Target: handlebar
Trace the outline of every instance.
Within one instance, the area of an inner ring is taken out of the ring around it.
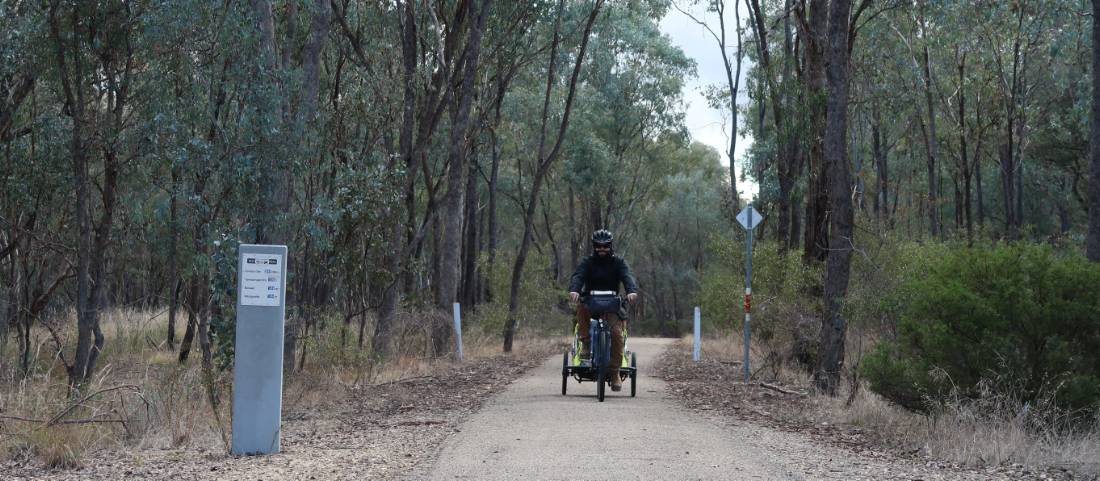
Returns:
[[[623,304],[633,304],[629,298],[629,294],[623,295],[619,295],[619,293],[614,291],[590,291],[587,295],[583,294],[579,296],[577,302],[582,303],[587,303],[587,301],[594,297],[613,297]]]

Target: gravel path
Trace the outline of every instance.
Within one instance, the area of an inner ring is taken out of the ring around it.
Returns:
[[[444,443],[440,456],[427,473],[415,473],[412,478],[449,479],[716,479],[742,476],[746,479],[792,479],[781,464],[770,461],[768,455],[732,436],[715,424],[693,416],[673,402],[666,393],[665,385],[645,364],[658,358],[667,341],[640,339],[631,341],[631,348],[638,354],[640,374],[637,398],[630,398],[628,382],[622,392],[608,394],[604,403],[596,402],[594,383],[570,383],[567,397],[560,394],[561,356],[554,356],[512,385],[468,420],[461,431]]]
[[[935,480],[978,479],[1011,479],[997,474],[952,469],[938,465],[922,465],[887,457],[860,455],[840,447],[825,445],[806,436],[683,407],[652,367],[671,340],[633,339],[630,347],[638,353],[640,374],[637,399],[628,397],[629,385],[620,393],[610,393],[605,403],[596,403],[594,383],[569,383],[569,396],[559,395],[561,356],[554,356],[510,386],[461,426],[461,430],[444,442],[436,462],[412,473],[410,479],[730,479],[744,480],[877,479]]]
[[[1,479],[190,479],[289,480],[312,479],[565,479],[928,480],[1043,479],[1038,475],[1019,471],[968,469],[920,459],[908,459],[860,445],[847,445],[836,436],[787,427],[753,417],[765,398],[776,398],[770,391],[747,395],[710,380],[705,369],[661,356],[672,340],[632,339],[629,346],[638,353],[639,383],[636,398],[629,398],[629,383],[621,393],[609,393],[605,403],[596,402],[594,384],[570,382],[568,396],[561,396],[561,356],[555,347],[440,367],[434,374],[380,385],[353,386],[327,410],[284,412],[283,451],[273,456],[231,457],[218,442],[168,449],[141,446],[88,453],[81,468],[48,471],[26,458],[0,463]]]

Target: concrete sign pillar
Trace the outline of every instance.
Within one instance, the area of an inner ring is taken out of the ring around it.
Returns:
[[[283,350],[287,261],[287,246],[240,244],[239,249],[238,283],[232,416],[232,454],[239,455],[268,454],[277,453],[280,448],[281,404],[283,379]]]

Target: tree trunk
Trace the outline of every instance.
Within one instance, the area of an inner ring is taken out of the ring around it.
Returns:
[[[925,90],[926,112],[928,116],[928,129],[925,136],[925,141],[927,157],[928,185],[928,208],[931,236],[935,239],[941,238],[941,229],[939,215],[938,182],[937,173],[938,142],[936,124],[936,116],[933,101],[933,85],[928,48],[925,44],[922,56],[923,79]]]
[[[1008,139],[1006,144],[1002,144],[1000,150],[1000,166],[1002,190],[1002,199],[1004,207],[1005,221],[1004,219],[1006,235],[1011,239],[1017,238],[1017,232],[1015,228],[1014,196],[1015,192],[1014,167],[1012,164],[1012,146],[1013,136],[1009,127],[1007,135]]]
[[[445,215],[440,270],[436,293],[436,306],[448,312],[458,295],[458,288],[463,218],[463,199],[466,188],[467,160],[470,111],[472,106],[480,53],[482,31],[491,0],[485,0],[479,12],[477,2],[473,0],[468,8],[471,13],[477,12],[478,18],[469,33],[467,46],[463,55],[465,62],[461,94],[455,97],[458,106],[451,132],[447,182],[448,188],[444,202]],[[441,355],[449,335],[440,327],[432,338],[437,339],[435,354]]]
[[[575,207],[575,194],[572,187],[569,187],[568,196],[568,207],[570,238],[570,266],[576,266],[579,264],[580,250],[580,245],[582,241],[582,236],[577,233],[577,223]]]
[[[965,92],[965,70],[966,54],[962,53],[958,64],[959,80],[959,120],[960,160],[959,165],[962,175],[962,197],[961,201],[962,217],[965,225],[968,244],[973,241],[973,226],[971,214],[971,164],[968,158],[968,145],[967,138],[969,130],[966,123],[965,110],[966,97]],[[960,208],[957,204],[956,211]]]
[[[1094,262],[1100,262],[1100,0],[1093,0],[1092,29],[1093,33],[1092,70],[1092,80],[1093,94],[1090,142],[1090,164],[1088,220],[1086,251],[1088,259]]]
[[[276,139],[266,131],[272,126],[261,126],[258,142],[260,152],[258,160],[260,183],[254,216],[255,234],[254,243],[259,244],[289,244],[288,233],[285,216],[290,209],[290,191],[288,187],[290,175],[288,162],[272,153]],[[287,100],[280,81],[281,71],[290,56],[284,57],[282,65],[279,58],[272,6],[268,0],[251,0],[256,32],[259,39],[259,52],[256,71],[258,88],[270,89],[284,97],[281,108],[277,110],[269,106],[261,107],[261,118],[265,118],[277,128],[287,127]],[[287,372],[293,368],[294,351],[297,328],[297,321],[292,315],[284,324],[283,365]],[[294,21],[288,21],[289,26],[295,25]],[[287,16],[295,16],[293,10]],[[284,49],[284,54],[290,53]]]
[[[58,0],[49,5],[48,20],[50,35],[55,51],[60,83],[72,123],[70,146],[75,198],[77,305],[77,342],[74,362],[69,373],[71,387],[81,386],[92,373],[105,341],[99,325],[99,311],[105,294],[106,268],[106,249],[109,244],[116,200],[120,165],[113,147],[103,148],[103,180],[98,184],[101,203],[100,217],[93,225],[92,216],[95,210],[90,192],[92,183],[89,153],[100,149],[90,145],[97,126],[89,122],[85,86],[87,82],[83,56],[84,42],[99,43],[98,32],[80,33],[80,12],[73,12],[71,25],[64,26],[65,33],[71,33],[69,40],[63,37]],[[123,57],[100,56],[103,65],[93,67],[111,74],[110,91],[103,105],[106,109],[103,121],[118,136],[123,128],[122,115],[127,106],[132,49],[122,52],[112,52]],[[72,52],[71,58],[66,56],[66,51]],[[120,67],[113,62],[123,61]],[[125,23],[126,19],[114,19]]]
[[[90,371],[88,361],[93,327],[98,321],[98,313],[90,303],[90,261],[92,244],[89,205],[88,151],[85,147],[85,103],[82,82],[82,61],[77,57],[71,58],[74,70],[70,72],[65,52],[70,49],[62,37],[58,8],[60,2],[55,0],[50,6],[49,19],[51,35],[56,51],[60,79],[72,121],[72,129],[70,141],[71,159],[74,187],[76,254],[77,260],[76,267],[77,289],[76,295],[77,311],[77,344],[73,365],[69,374],[71,387],[82,384]]]
[[[804,263],[825,261],[829,249],[828,226],[826,215],[828,207],[828,184],[824,156],[824,137],[815,135],[810,143],[806,206],[803,254]],[[810,0],[809,27],[805,48],[806,62],[806,86],[810,109],[810,132],[822,132],[826,130],[827,104],[825,89],[826,77],[825,44],[827,40],[827,0]]]
[[[311,19],[309,36],[302,52],[304,77],[302,89],[302,106],[297,120],[299,127],[315,123],[320,87],[320,68],[321,58],[329,33],[331,21],[331,2],[317,1],[314,5],[314,10],[311,15]]]
[[[11,325],[17,322],[17,316],[20,311],[18,304],[18,295],[19,287],[17,273],[17,264],[16,259],[18,251],[14,245],[8,245],[8,254],[10,261],[8,265],[7,279],[8,283],[7,300],[7,308],[0,319],[0,371],[7,367],[4,365],[8,334]],[[13,243],[17,240],[14,234],[14,228],[11,228],[9,236],[9,242]],[[9,169],[10,167],[10,155],[9,157]],[[16,216],[10,216],[11,219]]]
[[[857,114],[855,121],[856,125],[855,129],[849,129],[851,142],[849,147],[854,148],[853,159],[854,172],[852,179],[854,183],[851,195],[853,198],[854,208],[864,213],[866,209],[864,196],[865,194],[865,185],[863,179],[863,162],[862,147],[864,139],[862,116]]]
[[[496,87],[497,93],[493,106],[493,121],[489,130],[491,146],[491,167],[488,188],[488,247],[487,273],[491,277],[495,271],[499,232],[499,223],[497,210],[498,204],[498,183],[501,154],[498,131],[502,117],[502,106],[509,82],[513,77],[509,75],[498,75]],[[491,288],[492,282],[486,282],[485,291],[485,298],[487,302],[492,302],[497,294]]]
[[[402,3],[404,14],[400,27],[404,86],[402,120],[399,143],[400,156],[405,166],[405,196],[406,222],[404,226],[392,218],[387,251],[384,255],[386,270],[390,277],[383,290],[371,344],[374,352],[383,356],[391,355],[395,319],[401,292],[402,281],[407,278],[402,265],[406,247],[412,245],[415,229],[415,202],[416,160],[414,155],[413,140],[416,116],[416,104],[415,77],[417,65],[417,33],[415,15],[415,1],[407,0]],[[361,317],[358,344],[362,346],[365,317]]]
[[[825,296],[826,314],[822,320],[818,365],[814,377],[817,386],[828,395],[836,395],[844,358],[847,323],[841,312],[849,281],[854,214],[851,198],[851,180],[848,163],[846,138],[848,98],[849,30],[848,26],[851,0],[833,0],[829,14],[829,43],[827,121],[825,136],[825,157],[827,162],[831,213],[830,218],[830,248],[826,264],[824,292]]]
[[[188,321],[185,332],[180,344],[180,348],[177,361],[182,364],[188,360],[195,334],[198,328],[200,303],[200,288],[201,284],[198,273],[193,273],[190,282],[188,301]]]
[[[875,199],[875,211],[881,225],[885,227],[889,225],[890,210],[889,205],[889,171],[887,158],[885,150],[885,141],[881,125],[881,117],[877,108],[872,111],[872,149],[876,171],[878,190]]]
[[[170,200],[169,245],[169,305],[167,335],[167,345],[169,350],[174,350],[175,346],[176,317],[179,304],[179,291],[181,284],[180,280],[178,247],[179,227],[177,214],[178,194],[180,171],[180,167],[175,166],[171,169],[172,183],[172,192]]]
[[[784,110],[790,107],[787,95],[782,92],[777,82],[768,48],[768,35],[767,22],[758,0],[749,0],[750,24],[756,40],[757,50],[761,68],[766,78],[767,95],[772,107],[775,130],[776,148],[778,156],[776,168],[779,186],[777,238],[780,252],[784,253],[791,247],[796,245],[798,219],[798,215],[791,198],[795,182],[800,174],[800,158],[797,143],[792,137]],[[784,39],[783,80],[789,81],[794,53],[792,49],[792,37],[788,15],[784,15]],[[763,117],[759,117],[758,131],[762,136],[764,132]],[[763,96],[758,100],[762,114],[765,101]],[[785,11],[790,11],[790,0],[787,0]]]
[[[297,294],[293,311],[293,322],[288,321],[284,335],[284,345],[283,372],[288,373],[295,371],[295,361],[298,356],[296,348],[299,337],[305,338],[309,330],[310,325],[309,310],[309,291],[311,272],[310,267],[313,262],[312,244],[311,239],[307,237],[301,250],[300,257],[302,266],[296,268],[297,274],[294,288]],[[200,346],[202,339],[202,320],[204,316],[200,316]],[[300,358],[304,361],[306,348],[303,344]],[[308,199],[310,194],[306,192],[304,196]],[[310,212],[308,205],[305,210]],[[286,311],[291,311],[288,305]]]
[[[490,280],[494,274],[495,270],[499,228],[497,212],[497,207],[498,191],[497,193],[500,158],[500,151],[495,126],[499,125],[500,115],[500,107],[499,102],[495,109],[495,115],[494,127],[492,131],[492,161],[488,190],[488,251],[487,272]],[[492,288],[492,282],[487,282],[485,292],[486,303],[494,301],[495,293]]]
[[[213,367],[213,348],[210,335],[209,323],[211,312],[211,307],[208,302],[203,302],[202,306],[199,312],[198,323],[198,331],[201,359],[201,365],[208,373]],[[284,361],[284,368],[286,363]]]
[[[778,203],[779,213],[777,232],[778,250],[784,257],[791,248],[797,248],[799,234],[799,216],[796,204],[792,199],[794,183],[800,175],[800,163],[799,144],[791,136],[791,130],[786,116],[776,112],[774,116],[777,132],[777,150],[782,156],[778,160],[777,173],[781,165],[786,180],[780,180],[780,198]],[[783,28],[784,39],[783,48],[783,77],[788,83],[793,76],[792,68],[796,60],[795,47],[791,25],[791,14],[783,15]],[[791,109],[792,97],[789,93],[783,93],[778,102],[781,109]],[[784,12],[791,12],[791,0],[784,0]]]
[[[975,191],[976,196],[977,218],[977,223],[979,228],[984,227],[985,219],[985,213],[982,170],[980,150],[976,147],[974,159]]]
[[[283,161],[269,154],[259,159],[261,179],[257,209],[255,216],[256,233],[255,240],[256,244],[282,243],[286,242],[284,231],[277,217],[287,212],[289,205],[289,194],[283,186],[289,176]],[[268,0],[251,0],[256,32],[259,38],[259,54],[257,76],[266,78],[257,81],[257,85],[263,83],[267,87],[275,86],[275,90],[280,90],[279,73],[280,67],[272,7]],[[283,118],[282,112],[267,110],[261,114],[270,118]],[[272,138],[262,138],[260,143],[272,143]]]
[[[734,0],[735,27],[738,41],[735,66],[733,67],[726,52],[726,33],[724,11],[725,2],[716,2],[715,7],[717,8],[720,25],[720,37],[719,44],[727,77],[727,82],[730,92],[731,134],[729,138],[729,148],[728,152],[732,208],[735,215],[741,210],[735,169],[738,117],[737,100],[740,82],[740,76],[743,58],[742,53],[741,29],[739,13],[740,0]]]
[[[472,308],[476,304],[478,291],[477,273],[479,226],[478,211],[479,197],[477,177],[478,168],[477,147],[471,149],[465,193],[464,220],[465,218],[462,278],[460,293],[461,302],[468,308]]]

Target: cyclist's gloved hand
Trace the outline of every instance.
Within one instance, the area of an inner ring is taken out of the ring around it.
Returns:
[[[629,293],[627,296],[627,301],[630,303],[634,303],[638,297],[637,293]]]
[[[569,295],[572,302],[575,303],[579,301],[580,294],[577,292],[569,292]]]

